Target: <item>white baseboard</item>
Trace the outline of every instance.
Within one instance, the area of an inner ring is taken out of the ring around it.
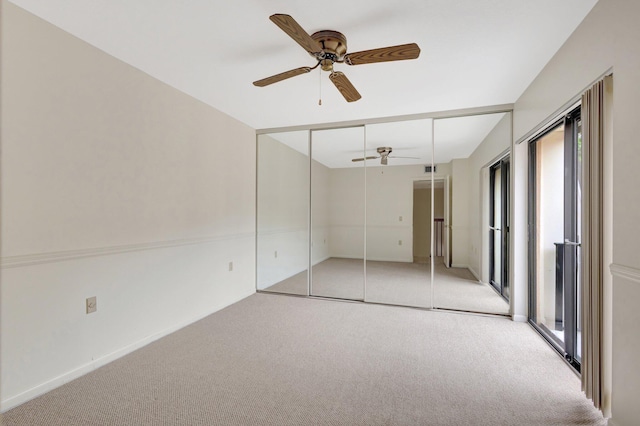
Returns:
[[[314,262],[312,266],[315,266],[331,258],[331,256],[327,255],[327,256],[320,259]]]
[[[451,267],[456,268],[464,268],[469,269],[468,265],[464,264],[454,264],[452,263]]]
[[[619,426],[618,423],[617,423],[612,419],[614,418],[609,418],[608,421],[607,425],[610,426]]]
[[[513,321],[516,322],[526,323],[528,320],[527,316],[525,315],[513,315],[512,318]]]
[[[370,257],[365,260],[370,261],[390,262],[409,263],[413,263],[413,258],[384,258]]]
[[[183,328],[239,301],[255,293],[255,289],[249,293],[244,295],[224,305],[192,317],[188,320],[151,335],[111,353],[103,356],[32,388],[15,396],[9,398],[0,402],[0,413],[5,412],[17,406],[44,394],[69,382],[139,349],[157,340]]]
[[[478,273],[470,266],[467,267],[467,268],[477,280],[478,282],[482,282],[482,281]]]

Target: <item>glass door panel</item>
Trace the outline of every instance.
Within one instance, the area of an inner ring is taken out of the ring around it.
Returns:
[[[352,161],[352,159],[364,157],[364,126],[348,128],[312,131],[312,185],[311,210],[312,254],[311,295],[334,298],[358,300],[364,300],[365,200],[365,161]]]
[[[565,357],[576,369],[580,369],[580,333],[579,328],[580,288],[580,257],[581,177],[581,142],[579,109],[569,114],[550,130],[530,144],[530,150],[530,246],[530,292],[530,321]]]
[[[294,132],[258,135],[257,147],[257,290],[302,295],[308,295],[309,235],[309,131],[298,131]]]
[[[366,301],[418,307],[431,307],[430,251],[431,239],[431,204],[430,175],[425,175],[425,165],[431,165],[432,149],[431,140],[432,120],[414,120],[402,122],[366,125],[366,134],[366,185]]]

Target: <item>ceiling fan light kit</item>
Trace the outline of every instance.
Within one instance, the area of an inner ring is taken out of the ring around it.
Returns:
[[[334,63],[344,63],[351,66],[363,64],[413,59],[419,58],[420,50],[417,44],[413,43],[352,53],[347,53],[347,39],[342,33],[332,30],[322,30],[309,35],[291,16],[284,14],[274,14],[269,18],[273,22],[310,54],[318,63],[312,67],[301,67],[265,78],[254,82],[254,86],[263,87],[296,76],[307,73],[320,66],[322,70],[330,73],[329,77],[348,103],[361,99],[361,95],[349,80],[344,73],[334,70]]]

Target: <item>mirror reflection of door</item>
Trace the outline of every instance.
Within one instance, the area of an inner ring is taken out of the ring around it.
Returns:
[[[258,135],[257,144],[257,249],[256,268],[257,290],[300,295],[308,295],[309,233],[309,131],[297,131],[293,132]]]
[[[490,221],[489,228],[490,236],[489,240],[490,246],[489,254],[490,258],[490,284],[495,288],[498,293],[508,301],[510,294],[508,269],[509,261],[510,209],[509,196],[510,178],[510,161],[508,155],[490,167]]]
[[[365,162],[351,159],[364,157],[365,151],[364,126],[311,131],[312,170],[311,179],[311,230],[312,240],[311,295],[332,298],[355,300],[364,300],[365,296]]]
[[[489,183],[487,168],[511,147],[511,113],[495,113],[482,115],[448,118],[434,120],[434,161],[439,175],[450,187],[444,193],[451,199],[444,205],[449,208],[450,222],[444,226],[450,237],[450,243],[446,247],[444,261],[434,263],[434,306],[438,308],[474,312],[508,315],[510,311],[509,303],[495,291],[489,282],[489,240],[484,236],[490,219],[483,208],[489,203]],[[506,257],[509,248],[499,245]]]
[[[443,243],[442,258],[440,263],[444,264],[446,268],[451,268],[451,242],[452,238],[451,227],[451,185],[450,176],[448,175],[444,178],[443,195],[443,214],[442,218],[443,234]]]
[[[415,262],[415,228],[417,219],[426,221],[426,227],[430,224],[432,210],[421,211],[416,219],[414,192],[414,179],[425,176],[425,165],[431,165],[432,148],[431,143],[432,119],[366,125],[366,212],[366,301],[389,304],[431,308],[431,288],[429,254],[430,237],[424,243],[423,262]],[[426,190],[429,200],[431,196],[430,188]]]

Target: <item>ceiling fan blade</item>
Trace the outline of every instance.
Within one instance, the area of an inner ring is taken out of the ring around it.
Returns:
[[[360,161],[371,160],[379,158],[380,157],[374,156],[367,156],[369,157],[361,158],[356,158],[352,159],[352,162],[356,162]]]
[[[392,158],[405,159],[420,159],[420,157],[414,157],[398,156],[388,156],[388,158]]]
[[[346,54],[343,61],[349,65],[356,65],[381,62],[415,59],[419,57],[420,47],[415,43],[393,46]]]
[[[295,41],[308,52],[312,54],[318,53],[322,51],[321,45],[310,36],[290,15],[284,14],[273,14],[269,19],[273,22],[292,38]]]
[[[284,80],[295,76],[310,72],[312,68],[308,67],[302,67],[291,70],[278,74],[253,82],[254,86],[262,87]]]
[[[361,99],[361,95],[359,93],[348,79],[344,73],[337,71],[333,71],[329,77],[330,79],[348,102],[353,102]]]

